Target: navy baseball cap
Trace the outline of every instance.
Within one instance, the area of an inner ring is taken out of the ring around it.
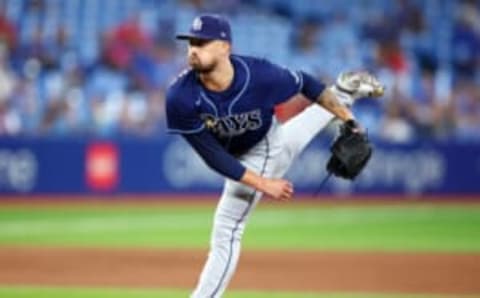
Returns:
[[[222,40],[227,41],[231,43],[232,40],[231,35],[231,29],[228,20],[218,15],[208,14],[198,16],[193,20],[192,24],[188,33],[176,35],[176,38],[182,40],[187,40],[193,38],[208,40]]]

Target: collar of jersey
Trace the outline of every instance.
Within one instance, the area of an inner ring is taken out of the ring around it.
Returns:
[[[246,75],[246,77],[243,85],[237,95],[235,95],[228,108],[228,115],[231,115],[232,113],[233,106],[238,102],[246,90],[250,82],[250,71],[248,66],[240,57],[234,56],[232,54],[231,58],[236,61],[244,68]],[[210,105],[215,106],[213,103],[215,102],[203,91],[205,90],[201,90],[201,95]],[[214,109],[217,112],[216,106]]]

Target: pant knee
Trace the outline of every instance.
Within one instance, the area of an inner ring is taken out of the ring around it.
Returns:
[[[212,235],[211,244],[217,246],[224,246],[228,245],[233,241],[240,241],[243,235],[244,229],[244,223],[236,221],[238,222],[225,222],[215,225],[213,231]]]

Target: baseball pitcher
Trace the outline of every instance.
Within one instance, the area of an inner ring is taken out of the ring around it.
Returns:
[[[332,119],[337,118],[343,123],[340,136],[332,147],[332,156],[327,170],[338,176],[353,179],[361,171],[371,154],[371,147],[349,108],[356,98],[382,95],[384,89],[375,78],[367,73],[347,73],[340,75],[335,86],[327,87],[305,72],[288,70],[263,59],[231,54],[232,39],[230,25],[223,17],[205,14],[195,18],[188,33],[176,37],[188,41],[188,62],[191,68],[180,74],[168,89],[166,103],[168,132],[180,134],[211,168],[226,178],[223,191],[215,213],[209,256],[191,298],[210,298],[221,297],[236,269],[239,256],[242,236],[248,219],[262,195],[281,201],[291,200],[294,190],[292,183],[282,178],[293,161],[306,146]],[[275,120],[274,106],[286,101],[299,92],[315,103],[282,125]]]

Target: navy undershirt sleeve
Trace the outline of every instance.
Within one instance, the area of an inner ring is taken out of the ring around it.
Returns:
[[[303,85],[300,91],[304,96],[310,100],[310,101],[315,102],[320,94],[322,93],[325,88],[325,85],[318,80],[316,79],[312,76],[302,71],[300,73],[303,79]]]
[[[207,164],[211,168],[222,175],[233,180],[239,181],[245,173],[246,169],[243,165],[223,148],[213,136],[207,131],[205,130],[201,132],[192,134],[181,134]]]

